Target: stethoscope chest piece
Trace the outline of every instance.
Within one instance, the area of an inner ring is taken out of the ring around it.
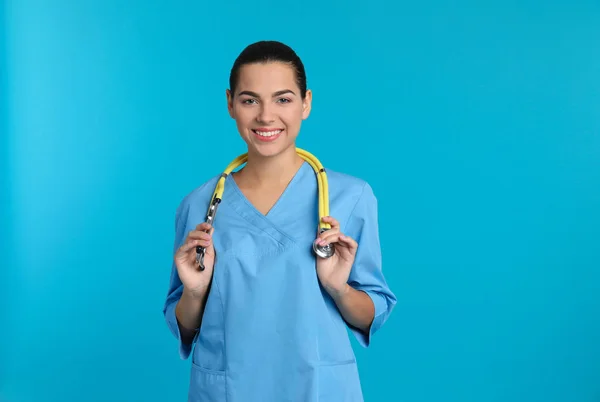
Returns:
[[[313,250],[315,254],[319,257],[324,258],[329,258],[334,255],[335,251],[333,244],[328,244],[324,246],[318,245],[315,240],[313,243]],[[322,233],[326,230],[322,230],[321,233]]]

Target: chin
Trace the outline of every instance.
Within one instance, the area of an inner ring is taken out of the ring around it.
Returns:
[[[278,155],[287,149],[287,146],[284,146],[272,144],[253,144],[253,148],[256,153],[264,157],[272,157]]]
[[[255,153],[260,155],[264,157],[270,157],[278,155],[287,150],[291,147],[294,147],[294,141],[287,138],[282,137],[272,142],[262,142],[252,138],[246,140],[248,147]]]

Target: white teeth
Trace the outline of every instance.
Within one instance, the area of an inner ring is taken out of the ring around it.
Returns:
[[[267,131],[261,131],[253,130],[255,133],[261,136],[266,137],[270,137],[278,134],[283,130]]]

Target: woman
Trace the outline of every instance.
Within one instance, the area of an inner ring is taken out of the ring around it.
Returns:
[[[363,401],[356,362],[346,327],[352,332],[362,346],[368,346],[374,333],[384,324],[396,301],[382,274],[376,199],[369,184],[357,178],[327,170],[331,216],[322,217],[331,228],[321,233],[316,230],[318,223],[318,187],[314,169],[297,152],[295,143],[302,121],[310,114],[312,94],[307,88],[303,64],[293,50],[280,42],[264,41],[249,45],[234,62],[230,78],[230,89],[226,91],[229,112],[248,148],[248,160],[243,168],[226,176],[223,195],[213,227],[204,221],[219,175],[199,187],[184,198],[177,210],[174,258],[168,294],[163,311],[170,329],[178,340],[181,359],[193,354],[189,401],[269,402],[294,401]],[[324,259],[313,253],[313,244],[334,246],[334,255]],[[196,258],[198,246],[205,249],[201,270]]]

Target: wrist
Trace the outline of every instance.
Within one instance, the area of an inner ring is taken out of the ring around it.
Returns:
[[[336,285],[331,285],[327,284],[323,286],[327,292],[332,298],[336,302],[342,299],[350,292],[351,288],[349,284],[345,282],[342,286]]]
[[[183,292],[183,296],[195,301],[199,301],[203,300],[208,292],[208,285],[202,285],[195,288],[189,288],[184,286]]]

